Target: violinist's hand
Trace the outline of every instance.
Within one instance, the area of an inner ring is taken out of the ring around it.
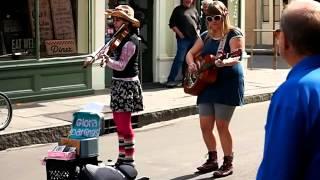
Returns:
[[[106,67],[106,65],[108,62],[110,57],[107,55],[103,55],[102,60],[101,58],[100,66],[102,67]]]
[[[89,57],[86,57],[83,64],[83,68],[85,68],[90,65],[94,62],[94,58],[91,56],[87,56]]]
[[[192,73],[197,71],[197,67],[196,63],[193,62],[193,63],[188,64],[188,68],[189,72],[191,72]]]
[[[224,61],[220,60],[222,59],[218,59],[215,61],[215,65],[218,67],[224,67],[225,65]]]
[[[109,52],[109,47],[107,47],[99,54],[99,58],[97,59],[101,59],[100,58],[102,59],[106,57],[105,56],[109,57],[107,53]]]

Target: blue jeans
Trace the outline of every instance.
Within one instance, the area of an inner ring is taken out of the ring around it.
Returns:
[[[172,82],[182,80],[180,79],[176,79],[177,77],[179,72],[182,72],[182,78],[184,75],[184,68],[186,64],[185,59],[186,55],[189,50],[193,45],[196,39],[194,38],[182,38],[184,39],[177,38],[177,50],[175,58],[174,58],[170,73],[168,77],[168,82]]]

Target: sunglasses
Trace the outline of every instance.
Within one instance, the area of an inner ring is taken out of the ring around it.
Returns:
[[[215,15],[213,16],[206,16],[206,20],[209,22],[214,21],[212,20],[217,21],[221,21],[223,17],[221,16],[223,15]]]

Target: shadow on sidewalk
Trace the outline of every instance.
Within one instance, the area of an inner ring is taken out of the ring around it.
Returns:
[[[195,178],[199,176],[201,176],[207,174],[212,174],[212,172],[209,173],[201,174],[194,173],[192,174],[185,175],[171,179],[169,180],[187,180]],[[198,180],[208,180],[221,179],[219,178],[213,178],[213,176],[208,177],[198,178],[196,179]]]
[[[186,180],[194,178],[199,176],[203,174],[199,174],[193,173],[191,174],[180,176],[169,180]]]

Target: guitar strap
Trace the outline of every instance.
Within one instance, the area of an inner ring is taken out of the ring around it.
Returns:
[[[224,51],[225,44],[227,39],[228,33],[220,40],[219,44],[216,54],[217,57],[219,54],[219,53],[223,53]],[[204,40],[204,45],[206,43],[209,38],[209,35],[207,34]]]
[[[217,57],[219,54],[219,53],[223,53],[224,52],[224,48],[226,43],[227,37],[228,34],[224,35],[224,36],[220,41],[216,54]]]

